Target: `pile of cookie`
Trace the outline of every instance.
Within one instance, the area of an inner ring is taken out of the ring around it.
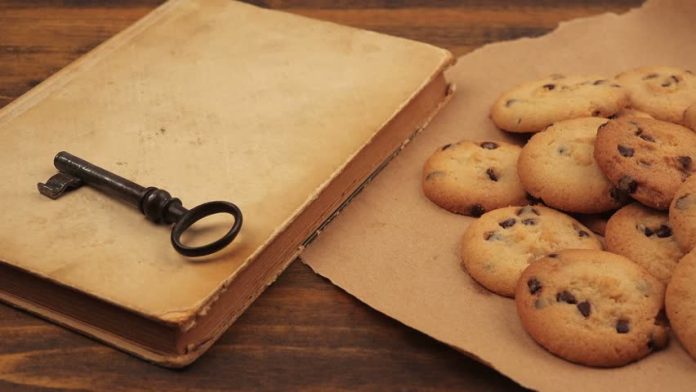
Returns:
[[[555,355],[576,363],[604,367],[619,366],[633,362],[667,345],[670,326],[690,355],[696,359],[696,249],[696,188],[696,110],[696,74],[677,67],[644,67],[619,74],[615,77],[557,75],[520,85],[501,95],[492,108],[490,117],[496,126],[507,132],[531,134],[524,147],[500,141],[461,141],[440,147],[424,165],[422,181],[424,194],[437,205],[455,213],[480,217],[469,225],[461,240],[461,263],[472,278],[496,294],[514,298],[522,325],[535,341]]]

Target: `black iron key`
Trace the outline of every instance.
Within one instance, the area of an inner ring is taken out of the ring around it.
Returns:
[[[243,217],[240,209],[233,203],[222,201],[213,201],[202,204],[189,210],[183,207],[180,200],[171,196],[167,191],[154,187],[144,187],[101,168],[66,152],[59,152],[54,159],[54,165],[60,172],[53,176],[45,183],[37,184],[40,193],[52,199],[57,199],[68,191],[85,184],[93,187],[111,196],[119,198],[130,205],[139,209],[149,220],[159,224],[174,224],[171,234],[171,242],[174,248],[181,254],[187,256],[204,256],[215,252],[223,248],[233,241],[241,229]],[[234,223],[227,233],[216,241],[201,246],[193,247],[185,245],[181,242],[181,235],[196,222],[203,218],[218,213],[228,213],[234,217]]]

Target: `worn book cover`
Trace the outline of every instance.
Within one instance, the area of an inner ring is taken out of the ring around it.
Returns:
[[[452,62],[449,52],[425,44],[264,9],[226,0],[172,0],[49,79],[0,111],[0,198],[4,213],[0,223],[0,299],[166,366],[185,366],[203,353],[300,251],[304,242],[376,169],[429,120],[451,93],[442,72]],[[236,203],[244,212],[244,226],[233,244],[212,256],[190,259],[177,253],[169,243],[170,227],[151,224],[136,210],[89,187],[82,187],[54,201],[41,195],[35,186],[56,173],[52,158],[63,149],[137,183],[165,188],[189,208],[210,200],[226,200]]]

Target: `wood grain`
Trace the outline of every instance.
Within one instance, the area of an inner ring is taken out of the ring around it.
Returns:
[[[296,261],[260,298],[205,356],[184,371],[172,371],[147,364],[120,352],[6,306],[0,306],[0,390],[161,390],[174,391],[197,390],[513,390],[521,388],[496,372],[457,352],[372,310]],[[303,0],[250,1],[263,6],[427,42],[447,48],[459,56],[489,42],[543,34],[554,28],[559,21],[610,11],[621,12],[639,4],[640,0],[579,0],[561,1],[541,0],[399,1],[395,0],[337,1]],[[0,0],[0,107],[7,104],[55,72],[133,22],[162,2],[158,0],[128,0],[116,2],[87,0],[43,1]]]

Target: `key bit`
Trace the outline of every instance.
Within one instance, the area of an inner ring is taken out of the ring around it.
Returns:
[[[58,198],[68,191],[77,188],[84,183],[78,178],[62,172],[53,176],[45,183],[38,183],[38,189],[40,193],[54,200]]]

